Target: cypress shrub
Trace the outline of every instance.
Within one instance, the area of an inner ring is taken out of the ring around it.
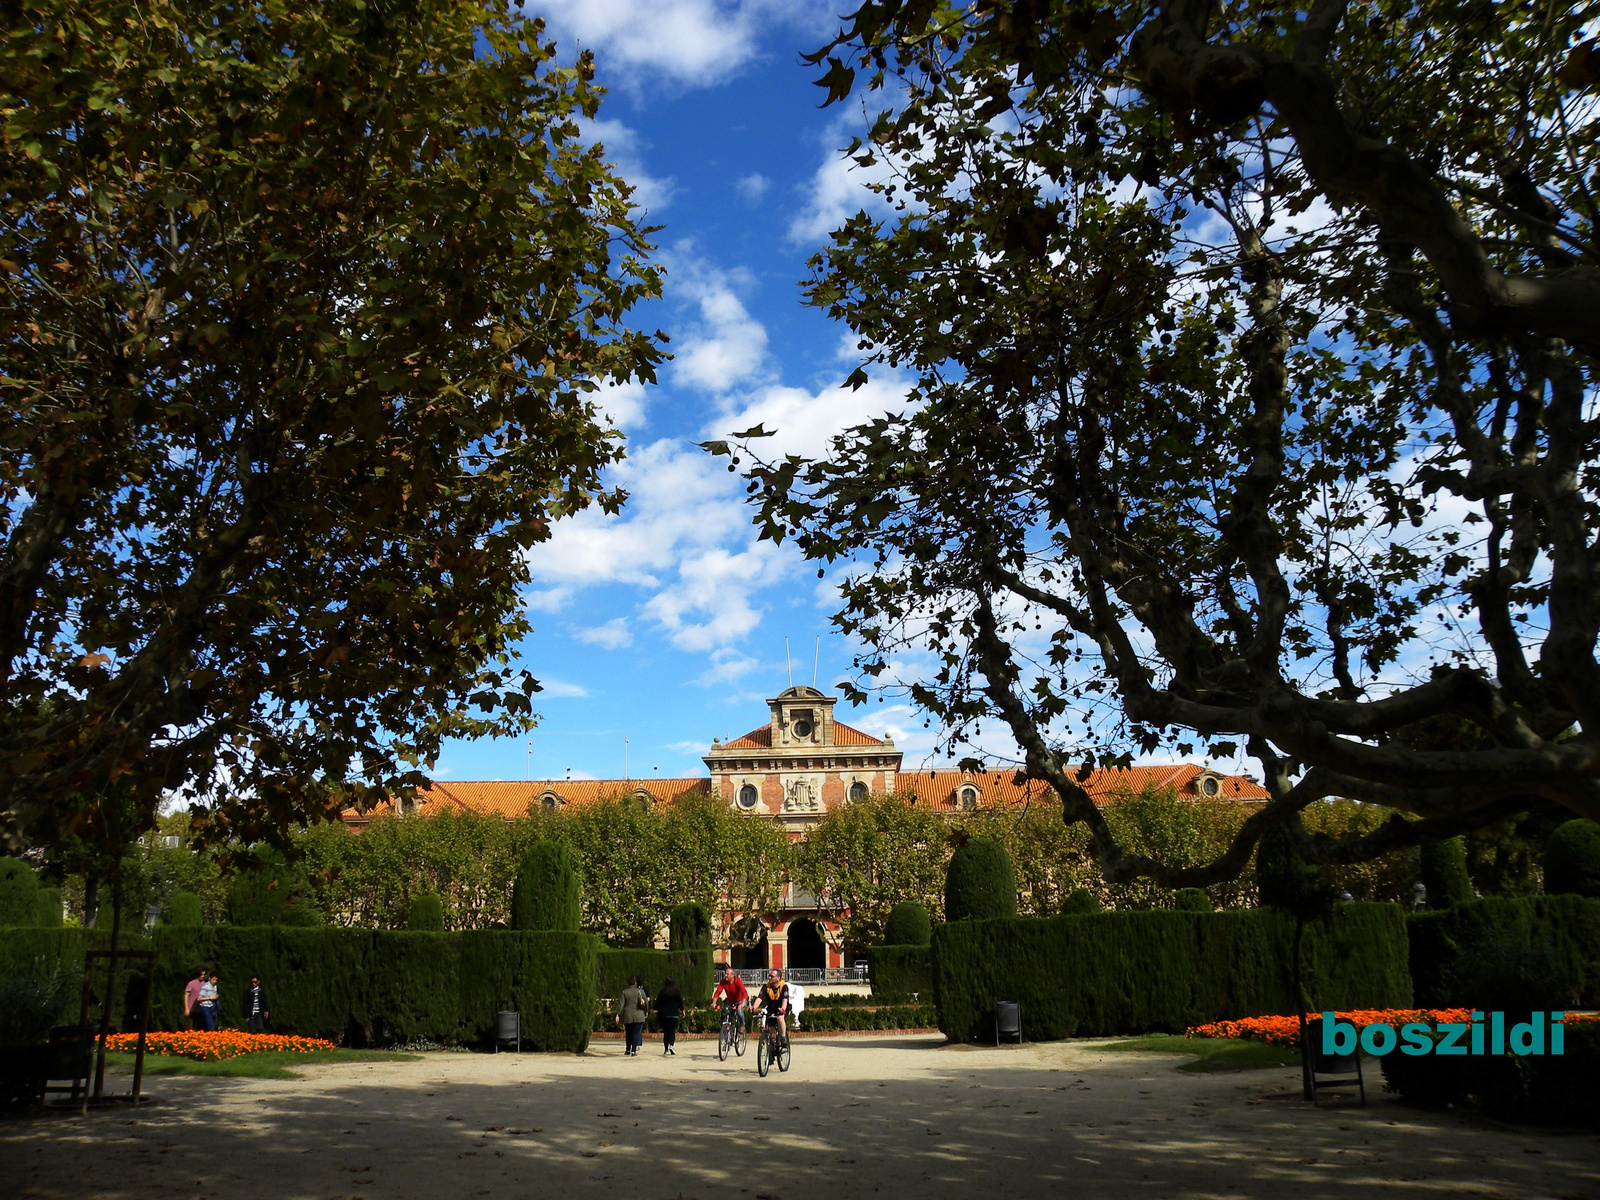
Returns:
[[[1183,912],[1211,912],[1215,909],[1211,899],[1206,890],[1199,888],[1182,888],[1175,892],[1173,898],[1173,910]]]
[[[1284,969],[1296,919],[1280,911],[1259,909],[1210,913],[1159,911],[946,923],[935,929],[932,946],[933,985],[942,1031],[954,1041],[992,1036],[994,1003],[1000,1000],[1021,1000],[1026,1037],[1039,1040],[1161,1031],[1178,1032],[1205,1021],[1295,1012],[1291,981]],[[1412,1002],[1404,915],[1396,905],[1347,904],[1307,924],[1302,949],[1304,978],[1313,1003],[1328,1008],[1404,1007]]]
[[[1426,902],[1431,908],[1447,908],[1473,902],[1476,898],[1469,876],[1464,849],[1459,837],[1422,844],[1420,848],[1420,866],[1421,880],[1427,889]]]
[[[1308,919],[1324,915],[1333,903],[1334,889],[1295,848],[1286,831],[1280,826],[1274,826],[1261,836],[1256,850],[1258,895],[1262,906],[1274,908]]]
[[[945,894],[945,915],[948,922],[1014,917],[1018,910],[1014,868],[1008,853],[1000,843],[991,838],[971,838],[955,850],[947,867]]]
[[[1489,993],[1527,1007],[1600,1007],[1600,900],[1568,895],[1513,898],[1490,898],[1448,909],[1415,913],[1407,920],[1410,965],[1418,1004],[1436,1007],[1483,1006]]]
[[[1435,1105],[1476,1103],[1492,1115],[1516,1120],[1560,1125],[1585,1124],[1600,1128],[1600,1110],[1593,1102],[1593,1081],[1600,1072],[1600,1022],[1588,1021],[1565,1025],[1563,1053],[1531,1056],[1499,1055],[1468,1055],[1454,1056],[1389,1054],[1380,1059],[1386,1086],[1409,1102]],[[1508,1014],[1508,1027],[1518,1019]]]
[[[514,882],[511,925],[515,931],[577,931],[580,926],[580,899],[575,860],[569,847],[562,843],[551,841],[537,841],[531,845],[522,860]]]
[[[667,977],[675,978],[689,1008],[707,1004],[714,984],[712,954],[709,946],[687,950],[621,949],[601,948],[598,952],[597,979],[598,996],[616,998],[632,976],[639,976],[646,991],[654,999]]]
[[[0,926],[34,926],[38,919],[38,877],[26,864],[15,858],[0,858]]]
[[[483,1042],[493,1035],[498,1010],[519,1011],[524,1049],[582,1052],[587,1047],[597,1005],[597,964],[600,942],[590,934],[573,931],[520,932],[485,930],[460,933],[461,956],[460,975],[462,1028],[467,1039]]]
[[[409,908],[407,923],[407,930],[414,932],[444,932],[444,911],[442,901],[439,896],[433,893],[422,893],[413,898]]]
[[[896,905],[890,912],[885,925],[884,944],[891,946],[927,946],[931,943],[932,925],[928,912],[922,904],[914,901],[907,901]]]
[[[369,987],[366,999],[370,1023],[363,1040],[382,1045],[422,1040],[448,1044],[462,1038],[462,997],[459,939],[454,935],[438,932],[387,931],[373,935],[368,959]]]
[[[669,950],[711,949],[711,918],[704,905],[691,901],[674,907],[669,914]]]
[[[934,994],[931,945],[888,945],[868,948],[864,953],[868,963],[872,998],[877,1002],[895,1004],[912,1002],[914,993],[926,1005]]]
[[[40,887],[37,892],[36,925],[42,928],[63,928],[63,913],[62,894],[59,888]]]
[[[187,927],[198,927],[204,925],[202,899],[195,893],[180,891],[175,894],[169,902],[166,912],[161,919],[161,924],[166,926]]]
[[[1600,898],[1600,823],[1584,819],[1575,819],[1558,826],[1547,840],[1544,852],[1544,890],[1547,895],[1573,894],[1591,899]]]
[[[237,926],[270,926],[315,927],[323,924],[322,915],[302,873],[270,852],[260,852],[254,863],[237,873],[230,886],[227,904],[228,923]]]
[[[1097,897],[1088,889],[1079,887],[1073,890],[1064,900],[1062,906],[1062,915],[1099,914],[1103,909]]]

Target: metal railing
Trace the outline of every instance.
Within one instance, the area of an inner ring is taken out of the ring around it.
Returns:
[[[815,986],[827,984],[850,984],[867,982],[867,974],[852,967],[844,968],[792,968],[780,969],[780,975],[785,981],[807,986]],[[746,968],[735,970],[738,977],[747,985],[764,983],[769,975],[770,968]]]

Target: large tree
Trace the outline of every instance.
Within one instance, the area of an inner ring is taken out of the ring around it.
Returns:
[[[616,506],[599,477],[620,446],[590,400],[600,382],[652,377],[658,342],[621,324],[632,306],[660,289],[629,191],[579,129],[600,103],[587,54],[562,64],[541,26],[508,0],[250,1],[24,0],[0,16],[0,833],[9,847],[95,835],[101,796],[134,796],[140,818],[116,840],[149,825],[159,795],[180,791],[209,806],[209,836],[256,840],[349,802],[413,787],[445,738],[523,729],[537,682],[512,665],[529,546],[549,536],[551,522],[593,503]]]
[[[812,559],[863,562],[844,585],[840,627],[866,644],[860,667],[882,683],[908,646],[931,653],[934,667],[910,688],[958,747],[979,719],[998,718],[1016,739],[1027,773],[1055,786],[1067,821],[1087,823],[1107,877],[1200,886],[1239,876],[1264,830],[1281,826],[1312,859],[1346,862],[1485,825],[1537,803],[1600,815],[1600,548],[1595,542],[1600,266],[1593,181],[1600,54],[1593,42],[1595,4],[1154,2],[874,0],[817,57],[832,102],[853,94],[858,68],[888,106],[851,150],[893,212],[851,218],[814,261],[810,299],[854,330],[867,359],[851,383],[888,368],[911,380],[905,409],[845,433],[820,460],[757,461],[749,474],[767,536],[792,536]],[[1075,764],[1204,747],[1258,759],[1273,797],[1212,862],[1179,866],[1127,849],[1082,788]],[[1330,794],[1398,809],[1381,828],[1337,838],[1309,834],[1297,814]]]

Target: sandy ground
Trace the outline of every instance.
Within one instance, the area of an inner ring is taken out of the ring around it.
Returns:
[[[995,1048],[951,1047],[935,1036],[885,1036],[797,1040],[790,1073],[757,1078],[753,1053],[719,1064],[712,1041],[685,1042],[675,1058],[662,1058],[654,1038],[636,1060],[609,1042],[584,1055],[429,1054],[421,1062],[316,1066],[295,1082],[162,1077],[148,1081],[159,1102],[145,1110],[37,1117],[0,1122],[0,1195],[6,1197],[381,1200],[570,1195],[632,1198],[993,1197],[1427,1197],[1455,1195],[1600,1199],[1600,1137],[1508,1127],[1470,1115],[1413,1111],[1370,1093],[1370,1106],[1312,1109],[1297,1099],[1298,1074],[1280,1069],[1195,1077],[1176,1072],[1173,1057],[1102,1053],[1090,1042]]]

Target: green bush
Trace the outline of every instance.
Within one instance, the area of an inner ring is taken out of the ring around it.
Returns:
[[[58,1024],[65,1013],[72,990],[72,982],[60,968],[49,969],[42,962],[28,968],[0,973],[0,1054],[4,1049],[44,1043],[52,1026]]]
[[[274,852],[260,851],[251,862],[241,869],[230,884],[227,903],[228,923],[235,926],[265,926],[316,927],[323,924],[323,918],[308,882],[301,871],[287,864]]]
[[[197,927],[203,925],[203,904],[201,898],[193,892],[180,891],[173,895],[161,920],[161,925],[181,927]]]
[[[1600,1022],[1570,1023],[1564,1030],[1563,1053],[1532,1056],[1501,1055],[1415,1056],[1393,1053],[1382,1056],[1382,1069],[1387,1087],[1410,1102],[1434,1105],[1478,1105],[1492,1116],[1538,1123],[1600,1127],[1600,1110],[1593,1102],[1593,1084],[1600,1071]],[[1515,1019],[1508,1014],[1508,1027]]]
[[[1417,1002],[1430,1007],[1482,1006],[1484,993],[1511,999],[1520,1006],[1556,1008],[1600,1006],[1600,902],[1572,894],[1509,899],[1490,898],[1444,910],[1415,913],[1408,919],[1409,955]]]
[[[584,933],[481,931],[460,934],[261,926],[192,928],[159,926],[154,939],[158,954],[153,1024],[160,1028],[182,1028],[182,990],[199,965],[215,969],[221,978],[220,997],[223,1026],[244,1025],[243,996],[251,975],[259,975],[270,999],[273,1031],[321,1037],[355,1046],[426,1040],[446,1044],[482,1042],[492,1035],[496,1012],[509,1008],[521,1012],[524,1048],[581,1051],[587,1044],[590,1018],[595,1006],[596,939]]]
[[[575,931],[579,929],[581,908],[576,863],[570,848],[563,843],[545,840],[533,843],[523,857],[514,882],[511,927],[520,931]]]
[[[0,926],[35,926],[38,918],[38,877],[26,864],[15,858],[0,858]]]
[[[1464,848],[1458,837],[1445,840],[1425,843],[1419,848],[1421,880],[1426,888],[1426,903],[1431,908],[1447,908],[1473,902],[1476,898],[1469,875]]]
[[[40,887],[37,893],[36,916],[36,926],[43,928],[61,928],[63,924],[63,906],[61,889],[52,887]]]
[[[1543,861],[1544,890],[1547,895],[1575,894],[1587,898],[1600,898],[1600,823],[1584,819],[1575,819],[1558,826],[1546,841]]]
[[[932,925],[927,909],[917,901],[904,901],[891,909],[885,925],[884,944],[891,946],[926,946],[931,943]]]
[[[1295,848],[1287,832],[1280,826],[1274,826],[1261,836],[1256,849],[1258,897],[1261,905],[1309,919],[1325,915],[1333,904],[1335,892],[1331,884]]]
[[[1183,912],[1214,912],[1214,906],[1209,895],[1203,888],[1182,888],[1173,893],[1173,910]]]
[[[1085,888],[1080,887],[1071,891],[1062,903],[1061,915],[1076,915],[1097,914],[1102,911],[1101,903],[1094,893]]]
[[[1282,911],[1255,909],[1202,914],[1158,910],[1081,916],[946,923],[935,930],[932,947],[933,981],[941,1031],[954,1041],[993,1036],[993,1006],[999,1000],[1020,1000],[1027,1039],[1122,1035],[1153,1031],[1177,1032],[1207,1021],[1296,1011],[1286,965],[1296,920]],[[1303,972],[1310,999],[1319,1008],[1405,1007],[1411,1003],[1405,920],[1397,905],[1347,904],[1307,924],[1302,949]]]
[[[1015,916],[1018,910],[1014,867],[1008,853],[1000,843],[992,839],[979,837],[970,839],[955,850],[947,866],[945,894],[945,915],[947,921],[982,920]]]
[[[409,908],[407,920],[407,930],[414,932],[444,932],[444,907],[441,899],[437,894],[426,892],[414,897]]]
[[[653,1000],[667,977],[674,978],[683,994],[687,1007],[708,1004],[713,986],[712,952],[708,946],[689,950],[618,949],[602,948],[598,955],[597,985],[600,996],[615,999],[627,985],[629,978],[639,976],[647,993]]]
[[[711,918],[705,906],[694,900],[672,908],[669,917],[669,950],[711,949]]]
[[[933,994],[932,953],[930,945],[893,945],[869,948],[864,954],[867,960],[872,999],[880,1003],[904,1003],[912,1001],[915,994],[923,1003],[930,1000]]]

